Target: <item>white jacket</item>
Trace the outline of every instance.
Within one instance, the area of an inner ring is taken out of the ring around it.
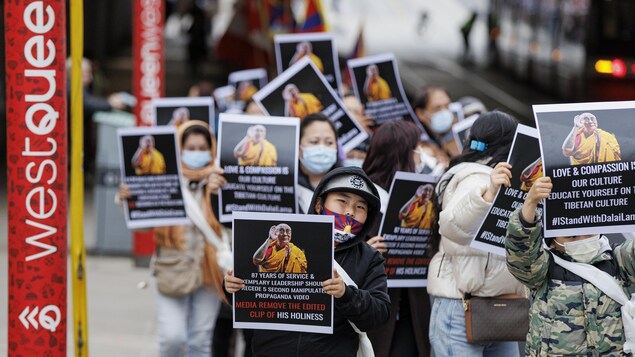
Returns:
[[[475,296],[488,297],[511,293],[524,294],[524,288],[509,272],[506,265],[505,257],[471,248],[470,244],[488,211],[491,204],[485,201],[482,196],[488,188],[492,169],[488,166],[475,163],[463,163],[456,166],[446,173],[441,181],[449,175],[454,175],[447,185],[442,198],[442,208],[439,219],[439,227],[441,238],[439,251],[433,258],[429,266],[427,291],[432,295],[450,298],[461,298],[466,291]]]

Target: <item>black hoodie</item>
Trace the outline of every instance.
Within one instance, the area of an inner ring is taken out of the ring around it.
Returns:
[[[362,230],[355,238],[336,247],[334,253],[335,259],[349,275],[359,288],[347,286],[345,293],[341,298],[334,298],[334,335],[324,334],[261,330],[255,330],[252,342],[253,356],[273,356],[277,357],[296,356],[356,356],[358,347],[359,336],[353,329],[348,321],[353,322],[362,331],[373,330],[385,324],[388,320],[390,313],[390,301],[387,291],[387,284],[382,255],[365,242],[365,237],[379,215],[379,206],[369,206],[369,211]],[[327,173],[316,189],[309,210],[309,214],[318,214],[314,209],[316,200],[326,184],[334,177],[344,174],[353,174],[362,177],[376,197],[379,197],[376,188],[360,168],[340,168]]]

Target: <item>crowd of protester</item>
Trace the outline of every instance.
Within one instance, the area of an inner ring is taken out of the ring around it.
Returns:
[[[353,322],[369,336],[375,356],[519,356],[519,342],[469,343],[467,338],[464,303],[465,296],[492,297],[509,294],[525,295],[527,286],[534,296],[526,351],[527,355],[593,355],[597,354],[626,355],[619,303],[607,303],[606,295],[592,285],[580,288],[583,279],[555,267],[547,250],[573,262],[581,261],[572,245],[595,247],[596,236],[559,237],[548,241],[548,248],[540,245],[540,213],[534,214],[537,203],[548,196],[552,186],[548,177],[541,178],[530,190],[525,205],[511,214],[506,258],[469,247],[500,187],[510,185],[511,167],[507,162],[517,125],[516,118],[499,110],[488,111],[476,97],[465,97],[458,100],[465,115],[478,114],[464,145],[459,146],[451,130],[458,119],[450,109],[451,95],[442,85],[427,85],[414,94],[411,104],[417,120],[399,120],[376,126],[352,91],[346,90],[342,96],[345,107],[370,137],[346,154],[338,143],[337,130],[327,117],[318,113],[307,115],[300,124],[297,197],[300,213],[349,217],[362,225],[360,231],[335,244],[334,258],[356,282],[357,287],[345,284],[337,272],[323,283],[324,292],[335,297],[334,334],[320,334],[264,330],[234,330],[231,318],[231,294],[241,289],[245,283],[217,259],[218,250],[209,244],[197,225],[155,228],[155,239],[160,251],[181,250],[203,252],[188,269],[199,271],[205,281],[202,287],[184,296],[176,298],[157,290],[160,356],[236,356],[237,340],[244,340],[244,356],[355,356],[358,352],[358,335],[346,320]],[[388,204],[388,192],[395,173],[400,172],[433,174],[440,178],[432,196],[434,210],[429,252],[428,286],[424,288],[387,288],[382,255],[388,248],[379,232],[379,224]],[[217,239],[226,241],[231,235],[231,224],[218,223],[216,196],[225,183],[222,169],[214,166],[215,139],[205,122],[190,121],[178,127],[183,175]],[[610,274],[620,277],[625,286],[635,280],[634,248],[631,242],[612,248],[605,244],[585,255],[586,263],[611,262]],[[354,174],[364,179],[367,189],[353,190],[331,184]],[[549,301],[560,298],[567,299],[567,308],[560,320]],[[210,95],[210,83],[200,82],[189,92],[194,95]],[[262,110],[252,101],[247,101],[244,114],[262,115]],[[124,199],[131,194],[123,184],[116,199]],[[346,202],[334,199],[346,191]],[[430,139],[421,141],[423,130]],[[576,333],[566,330],[567,326],[578,329]]]

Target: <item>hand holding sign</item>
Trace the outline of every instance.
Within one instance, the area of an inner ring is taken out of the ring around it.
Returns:
[[[333,269],[333,278],[323,281],[322,285],[324,292],[336,298],[341,298],[344,294],[346,289],[346,285],[345,285],[343,280],[339,274],[336,269]]]
[[[218,195],[220,189],[226,185],[227,181],[223,175],[224,171],[221,167],[214,166],[208,179],[208,183],[207,185],[211,193],[215,195]]]
[[[540,201],[547,198],[551,192],[553,185],[550,177],[542,177],[537,179],[528,193],[521,210],[522,216],[527,222],[534,222],[535,218],[535,211]]]
[[[242,289],[245,285],[243,280],[234,276],[233,275],[233,271],[231,268],[227,273],[224,278],[225,286],[225,290],[229,293],[234,293]]]
[[[121,183],[119,186],[119,192],[118,192],[120,201],[121,200],[124,200],[129,198],[131,197],[131,193],[130,192],[129,187],[127,184]]]
[[[487,191],[483,195],[484,201],[491,203],[494,199],[499,190],[502,185],[509,187],[511,186],[511,180],[512,176],[511,171],[512,166],[505,162],[501,162],[496,165],[494,169],[490,175],[490,184]]]
[[[383,254],[387,252],[388,247],[387,246],[385,242],[384,244],[384,237],[379,235],[374,237],[373,237],[367,241],[367,244],[374,248],[378,251]]]

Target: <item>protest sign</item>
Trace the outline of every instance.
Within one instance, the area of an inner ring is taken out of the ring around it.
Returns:
[[[384,237],[384,241],[388,248],[384,263],[388,279],[388,287],[427,287],[427,280],[428,266],[431,259],[429,242],[431,237],[431,230],[434,218],[432,195],[438,178],[434,176],[403,172],[396,172],[390,190],[390,196],[386,212],[382,219],[380,230],[380,235]]]
[[[464,120],[465,119],[465,113],[463,107],[463,105],[459,102],[453,102],[449,104],[448,109],[452,112],[459,122]]]
[[[163,126],[167,125],[176,126],[190,119],[203,121],[209,124],[210,128],[214,126],[214,102],[212,97],[172,97],[168,98],[153,98],[151,104],[154,115],[153,125],[158,126]]]
[[[246,286],[234,294],[233,315],[234,328],[265,329],[333,334],[333,298],[322,291],[322,281],[332,278],[333,264],[333,216],[312,215],[269,214],[246,212],[234,212],[233,233],[234,275],[244,280]]]
[[[540,144],[545,174],[551,177],[553,182],[553,191],[546,201],[544,219],[545,237],[564,236],[601,233],[621,233],[635,230],[635,198],[632,191],[635,186],[635,126],[632,121],[635,114],[635,100],[626,102],[614,102],[538,105],[532,106],[540,134]]]
[[[337,93],[342,93],[340,86],[341,81],[338,57],[333,35],[329,33],[299,33],[297,34],[282,34],[274,36],[274,41],[277,69],[279,74],[283,72],[304,57],[309,57],[316,67],[323,75],[326,80]]]
[[[329,85],[313,63],[308,57],[304,57],[281,74],[253,96],[254,101],[260,106],[264,113],[275,116],[288,116],[299,117],[301,121],[306,115],[314,113],[322,113],[333,123],[337,131],[339,142],[347,153],[365,140],[368,136],[362,128],[345,108],[337,94]]]
[[[238,71],[230,73],[228,77],[228,85],[233,87],[235,90],[234,99],[238,108],[244,110],[246,104],[258,90],[266,85],[268,81],[267,72],[264,68],[258,68],[256,69],[251,69]]]
[[[461,121],[460,121],[452,126],[452,133],[454,137],[454,140],[458,147],[460,152],[462,152],[464,148],[464,144],[469,136],[471,128],[476,120],[479,116],[479,114],[475,114]]]
[[[162,127],[142,127],[121,129],[117,130],[118,138],[122,182],[128,186],[131,196],[123,205],[127,227],[133,229],[189,224],[189,220],[186,213],[181,190],[180,159],[174,127],[164,126]]]
[[[297,213],[297,201],[295,193],[297,177],[299,131],[299,118],[289,118],[228,114],[222,113],[219,118],[218,149],[217,162],[224,170],[224,176],[228,183],[219,192],[219,218],[221,222],[230,222],[232,213],[238,211],[284,213]]]
[[[236,100],[236,87],[229,85],[216,88],[213,93],[213,97],[214,97],[220,113],[230,112],[235,114],[238,113],[242,113],[244,107],[244,103],[241,103]]]
[[[527,193],[535,181],[544,175],[542,169],[542,162],[538,139],[538,133],[536,129],[519,124],[517,129],[507,161],[512,167],[511,171],[512,175],[510,187],[501,187],[494,200],[487,215],[482,222],[471,245],[474,248],[501,255],[505,255],[505,244],[506,230],[509,218],[513,211],[522,206]],[[537,206],[542,211],[542,203]]]
[[[370,115],[377,126],[386,122],[405,119],[409,119],[420,125],[419,121],[411,107],[403,88],[398,71],[396,59],[393,54],[384,54],[356,59],[352,59],[347,62],[355,94],[365,107],[365,114]]]

